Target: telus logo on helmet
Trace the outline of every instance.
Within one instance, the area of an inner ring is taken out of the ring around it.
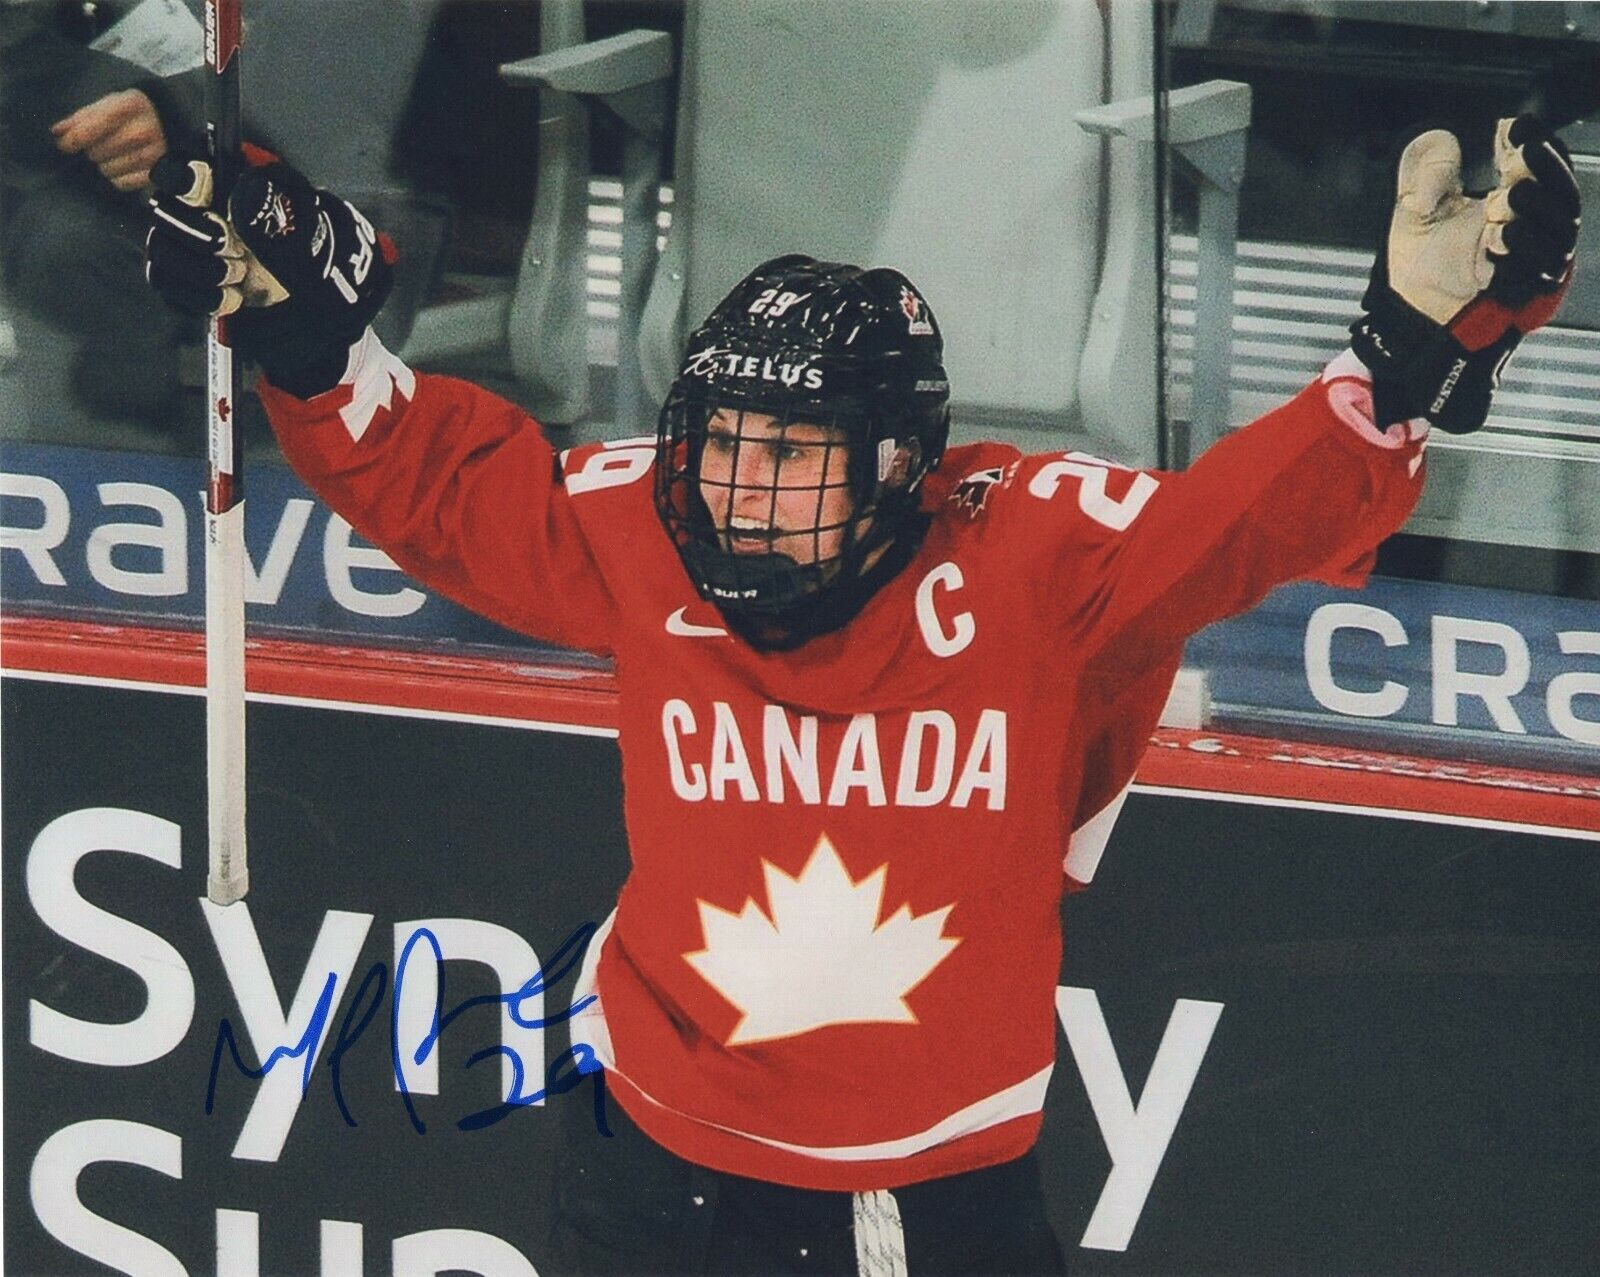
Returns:
[[[820,368],[803,363],[780,362],[774,358],[740,354],[727,349],[711,348],[697,353],[686,360],[682,371],[685,376],[700,377],[723,376],[757,380],[793,388],[803,383],[805,389],[820,390],[823,384],[823,374]]]

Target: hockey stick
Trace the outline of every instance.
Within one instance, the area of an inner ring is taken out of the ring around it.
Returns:
[[[228,339],[226,318],[213,319],[207,340],[208,428],[208,478],[206,496],[206,711],[208,831],[208,898],[221,906],[242,899],[248,888],[245,824],[245,653],[244,584],[245,576],[243,459],[235,423],[239,381]],[[223,199],[231,187],[241,164],[240,0],[205,0],[206,118],[215,192]]]

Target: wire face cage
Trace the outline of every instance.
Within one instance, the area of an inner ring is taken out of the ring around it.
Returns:
[[[732,401],[712,393],[676,390],[661,412],[655,492],[660,515],[697,586],[745,635],[762,646],[786,646],[818,632],[803,614],[816,610],[859,574],[867,557],[887,542],[894,529],[878,523],[880,479],[866,423],[844,412],[784,401]]]
[[[660,516],[700,594],[715,602],[732,628],[759,648],[788,648],[844,624],[919,544],[926,523],[918,511],[918,484],[939,461],[948,432],[948,385],[942,364],[942,341],[928,305],[900,273],[790,255],[764,263],[737,285],[689,340],[687,352],[659,418],[655,497]]]

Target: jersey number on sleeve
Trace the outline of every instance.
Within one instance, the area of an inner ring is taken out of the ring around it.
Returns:
[[[604,443],[601,448],[585,458],[580,468],[574,471],[565,471],[573,450],[563,451],[560,458],[564,473],[564,487],[572,495],[629,484],[641,478],[650,471],[655,457],[655,441],[653,437],[638,437]]]
[[[1077,490],[1079,506],[1083,513],[1098,523],[1114,531],[1125,531],[1138,516],[1159,486],[1159,481],[1143,472],[1137,474],[1127,492],[1121,498],[1113,498],[1107,493],[1108,472],[1128,468],[1083,453],[1071,452],[1062,460],[1049,463],[1040,468],[1029,482],[1028,491],[1036,497],[1047,500],[1054,497],[1062,477],[1072,476],[1080,480]]]
[[[355,287],[335,263],[333,237],[328,235],[328,257],[323,270],[324,278],[330,278],[350,306],[358,303],[356,287],[364,283],[373,263],[373,250],[377,240],[377,233],[369,220],[352,206],[346,205],[353,216],[357,241],[356,250],[348,257],[348,263],[355,282]],[[327,213],[322,213],[322,220],[327,223]]]

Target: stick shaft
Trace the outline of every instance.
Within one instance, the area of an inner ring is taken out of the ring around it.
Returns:
[[[208,394],[208,468],[205,551],[207,695],[208,898],[225,905],[243,897],[248,887],[245,829],[245,662],[244,583],[245,577],[243,459],[238,445],[236,409],[240,385],[224,319],[213,319],[207,342]],[[239,0],[205,0],[206,106],[209,147],[218,198],[225,198],[240,167],[241,105],[239,42],[241,33]]]

